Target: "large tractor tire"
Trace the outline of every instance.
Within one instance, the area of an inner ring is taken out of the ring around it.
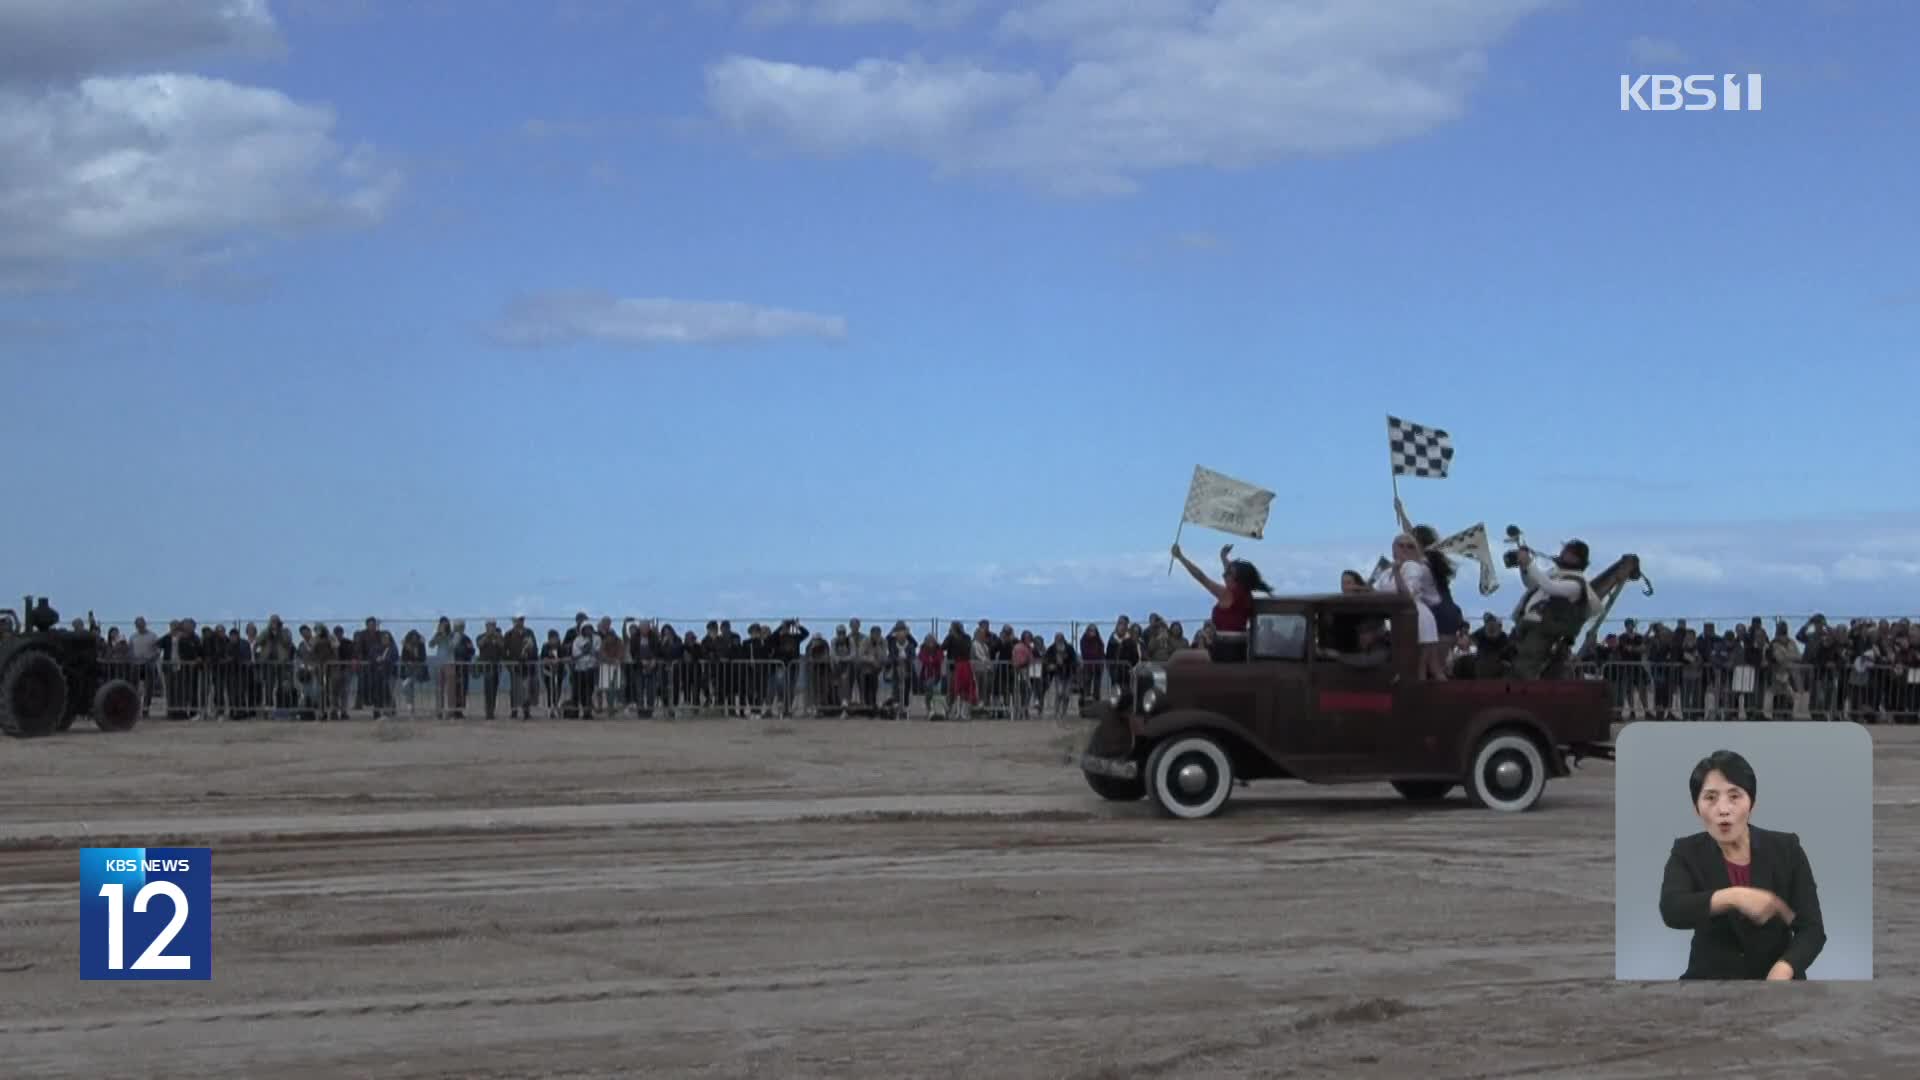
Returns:
[[[15,656],[0,674],[0,732],[16,738],[40,737],[57,731],[67,715],[68,689],[65,674],[60,665],[52,656],[40,651],[26,651]]]
[[[131,731],[140,718],[141,704],[139,692],[130,682],[118,678],[102,684],[94,694],[91,714],[99,731],[113,733]]]

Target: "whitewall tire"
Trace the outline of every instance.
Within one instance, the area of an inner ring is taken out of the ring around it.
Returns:
[[[1541,798],[1547,778],[1546,762],[1538,744],[1528,735],[1514,731],[1498,731],[1482,739],[1475,751],[1465,784],[1469,799],[1475,806],[1502,812],[1522,812],[1533,808]]]
[[[1195,734],[1175,737],[1157,747],[1149,758],[1147,772],[1148,793],[1162,813],[1179,819],[1202,819],[1218,813],[1231,795],[1234,779],[1230,757],[1218,741],[1208,736]]]

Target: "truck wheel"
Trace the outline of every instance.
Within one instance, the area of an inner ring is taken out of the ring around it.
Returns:
[[[133,729],[140,716],[140,696],[132,684],[124,680],[114,679],[103,684],[94,695],[91,714],[97,727],[103,732],[124,732]]]
[[[1395,781],[1391,784],[1397,792],[1410,801],[1417,802],[1435,802],[1443,800],[1455,785],[1444,781]]]
[[[1137,801],[1146,795],[1146,782],[1141,778],[1128,779],[1087,772],[1084,775],[1090,788],[1104,800],[1128,802]]]
[[[38,737],[55,732],[67,714],[68,689],[65,675],[60,665],[52,656],[40,651],[29,651],[16,656],[0,675],[0,730],[13,737]]]
[[[1219,812],[1230,796],[1234,780],[1230,758],[1222,746],[1210,736],[1196,734],[1176,737],[1158,746],[1150,756],[1146,772],[1147,788],[1160,810],[1168,816],[1184,819],[1206,818]]]
[[[1533,808],[1541,797],[1547,777],[1545,761],[1537,743],[1527,735],[1511,730],[1489,733],[1476,748],[1465,784],[1469,800],[1474,806],[1504,812],[1520,812]]]

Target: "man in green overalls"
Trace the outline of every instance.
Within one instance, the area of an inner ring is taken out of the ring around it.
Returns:
[[[1512,679],[1537,679],[1547,677],[1565,660],[1569,647],[1592,612],[1599,608],[1599,599],[1584,576],[1589,564],[1589,549],[1584,542],[1577,539],[1568,541],[1553,562],[1553,569],[1543,574],[1534,561],[1534,552],[1523,546],[1516,552],[1526,591],[1514,612],[1516,653],[1511,671]]]

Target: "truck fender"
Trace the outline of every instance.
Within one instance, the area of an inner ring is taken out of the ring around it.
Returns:
[[[1571,774],[1563,748],[1555,744],[1545,728],[1530,710],[1511,706],[1488,708],[1475,715],[1467,730],[1467,738],[1462,741],[1459,769],[1464,774],[1471,766],[1474,750],[1488,733],[1497,729],[1513,729],[1530,735],[1540,747],[1550,778],[1565,778]]]
[[[1208,733],[1219,739],[1229,754],[1243,760],[1250,756],[1274,765],[1265,753],[1257,749],[1261,744],[1242,726],[1220,714],[1199,709],[1178,709],[1146,718],[1139,726],[1135,743],[1136,754],[1142,754],[1149,748],[1173,736],[1190,733]]]

